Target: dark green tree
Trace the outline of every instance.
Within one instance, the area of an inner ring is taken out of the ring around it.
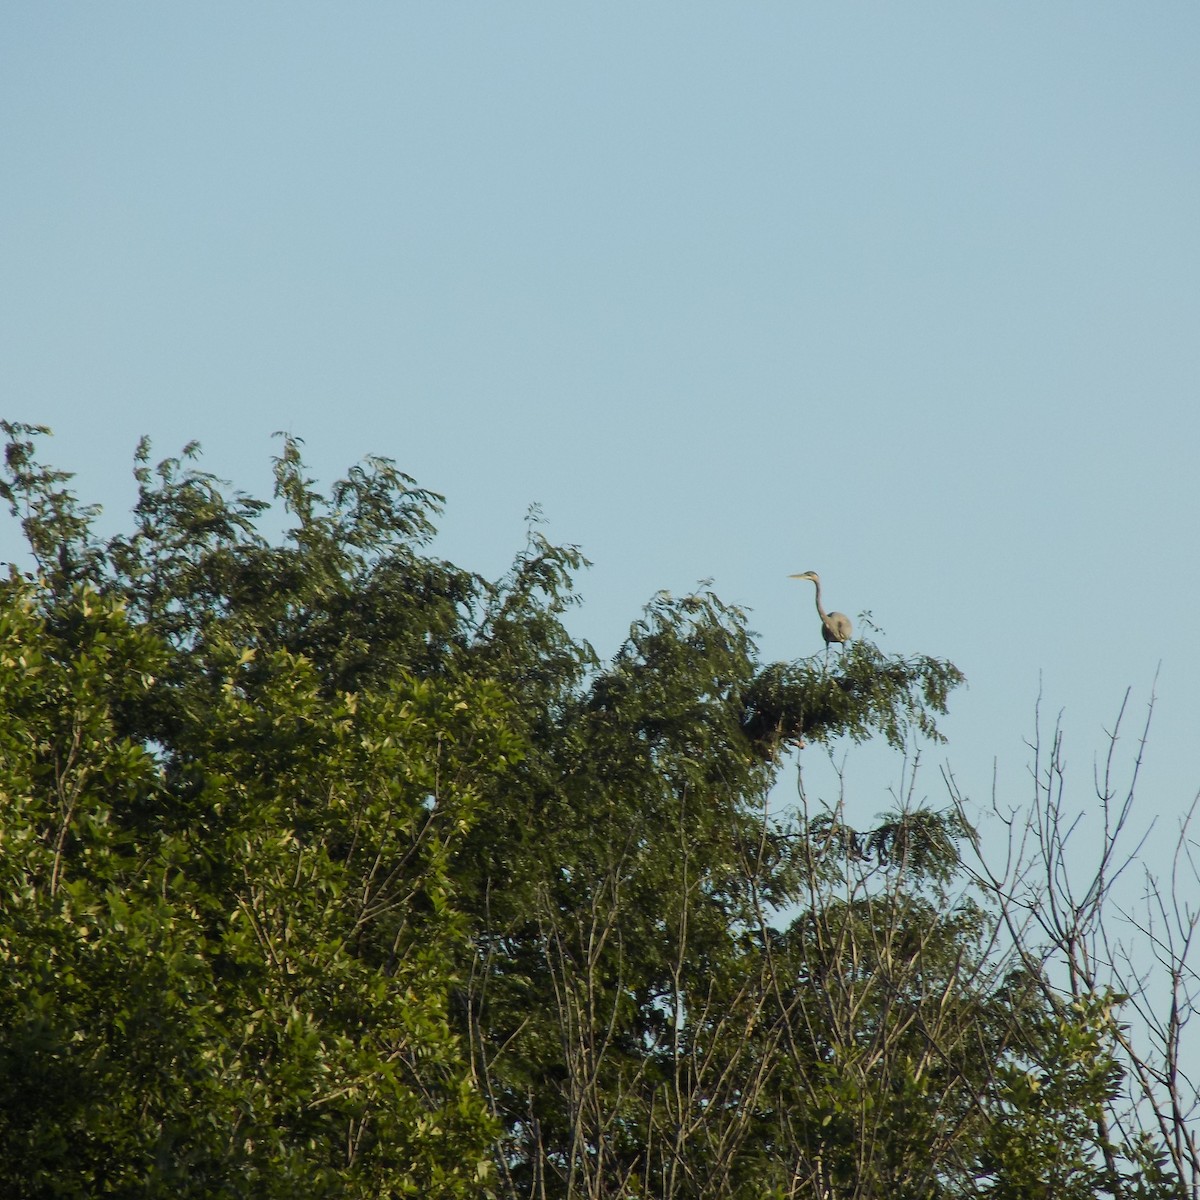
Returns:
[[[0,591],[0,793],[4,803],[0,1001],[0,1190],[7,1196],[280,1196],[475,1195],[487,1177],[492,1125],[451,1022],[449,1000],[467,927],[454,902],[454,857],[491,784],[522,751],[496,686],[430,670],[419,654],[372,663],[360,650],[363,622],[384,608],[378,592],[406,590],[367,556],[391,537],[397,546],[390,572],[423,571],[437,589],[436,568],[410,567],[428,497],[411,498],[397,475],[353,476],[329,512],[305,491],[292,445],[278,461],[280,494],[301,519],[283,546],[271,547],[253,532],[259,503],[223,496],[215,480],[167,461],[153,478],[140,463],[136,532],[101,546],[91,539],[92,512],[75,506],[62,477],[35,464],[28,430],[9,427],[7,498],[24,523],[34,560],[30,578],[13,571]],[[398,641],[427,650],[442,598],[389,615]]]
[[[1169,1175],[1105,1144],[1097,1119],[1117,1081],[1109,1028],[1078,995],[1062,1004],[1034,961],[998,941],[999,917],[964,872],[960,849],[974,837],[962,811],[904,806],[867,831],[852,830],[836,807],[774,813],[769,799],[788,753],[837,739],[933,737],[959,672],[926,656],[891,657],[861,638],[831,662],[761,663],[744,614],[710,592],[654,597],[606,664],[564,624],[583,556],[531,529],[508,574],[494,583],[437,558],[430,548],[440,501],[383,459],[367,460],[323,495],[307,476],[297,441],[284,438],[275,465],[275,505],[241,494],[197,466],[195,446],[152,467],[148,445],[138,447],[133,528],[105,540],[62,474],[37,461],[37,428],[9,424],[3,495],[24,530],[30,553],[0,588],[0,964],[0,1192],[20,1196],[493,1196],[511,1198],[1011,1197],[1062,1194],[1174,1195]],[[261,531],[282,512],[292,526],[274,540]]]

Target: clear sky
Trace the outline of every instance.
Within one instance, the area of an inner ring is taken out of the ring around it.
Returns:
[[[592,560],[575,628],[607,653],[657,588],[680,592],[709,577],[721,597],[750,606],[766,658],[789,658],[821,650],[810,587],[787,573],[820,570],[829,608],[874,614],[885,650],[949,657],[969,675],[919,792],[942,804],[935,766],[948,759],[968,794],[986,801],[996,761],[1002,799],[1025,800],[1034,704],[1065,713],[1071,789],[1087,805],[1093,762],[1127,686],[1139,722],[1159,663],[1158,705],[1141,796],[1144,812],[1173,824],[1200,786],[1200,624],[1196,619],[1200,386],[1200,6],[1190,3],[356,3],[54,3],[0,11],[0,411],[56,429],[48,457],[77,473],[81,495],[104,502],[113,530],[132,499],[131,452],[143,432],[164,456],[199,438],[210,470],[263,494],[279,428],[304,437],[314,472],[327,483],[367,453],[385,455],[449,500],[440,552],[496,576],[522,543],[526,507],[541,504],[552,540],[578,543]],[[870,758],[849,755],[847,788],[864,820],[887,805]],[[0,558],[16,554],[14,528],[0,524]]]

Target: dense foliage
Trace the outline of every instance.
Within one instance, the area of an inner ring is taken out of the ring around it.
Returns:
[[[140,447],[132,531],[104,540],[62,475],[37,461],[34,427],[9,425],[4,493],[31,549],[0,588],[0,1193],[14,1197],[101,1196],[872,1197],[1178,1195],[1151,1149],[1115,1142],[1101,1119],[1122,1075],[1112,1056],[1111,997],[1060,999],[1034,963],[1001,949],[986,899],[965,885],[959,851],[974,836],[960,809],[897,811],[866,832],[849,828],[836,809],[771,817],[766,798],[790,750],[838,738],[933,736],[958,671],[930,657],[894,658],[859,640],[835,662],[760,663],[743,614],[709,593],[653,599],[612,661],[603,664],[562,623],[582,557],[531,532],[508,575],[491,583],[430,553],[438,500],[382,459],[357,466],[324,497],[307,478],[296,441],[285,440],[275,464],[275,510],[194,467],[195,448],[153,467]],[[261,531],[282,509],[293,526],[275,541]]]

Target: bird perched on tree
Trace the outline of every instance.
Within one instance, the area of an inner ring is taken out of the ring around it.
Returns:
[[[838,612],[826,613],[821,602],[821,585],[819,576],[814,570],[788,576],[795,579],[810,579],[815,585],[815,602],[822,626],[822,635],[826,644],[826,654],[831,643],[844,644],[852,635],[852,623],[845,614]]]

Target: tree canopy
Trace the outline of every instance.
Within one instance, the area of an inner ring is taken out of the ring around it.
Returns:
[[[248,497],[199,467],[196,446],[154,465],[145,442],[134,456],[137,499],[128,531],[105,538],[63,474],[38,460],[39,427],[8,424],[3,494],[30,548],[0,587],[0,1192],[16,1197],[94,1196],[631,1198],[1176,1196],[1188,1193],[1161,1141],[1122,1132],[1107,1116],[1125,1078],[1112,989],[1060,986],[1048,964],[1013,937],[1002,886],[965,866],[975,835],[963,805],[896,807],[872,829],[852,829],[836,805],[774,812],[767,800],[791,754],[836,740],[933,738],[960,672],[933,656],[894,657],[861,638],[836,658],[762,663],[745,614],[708,591],[653,597],[608,662],[563,623],[584,557],[530,529],[507,574],[493,582],[435,556],[432,542],[442,501],[381,457],[354,467],[324,495],[307,475],[297,439],[281,440],[273,502]]]

